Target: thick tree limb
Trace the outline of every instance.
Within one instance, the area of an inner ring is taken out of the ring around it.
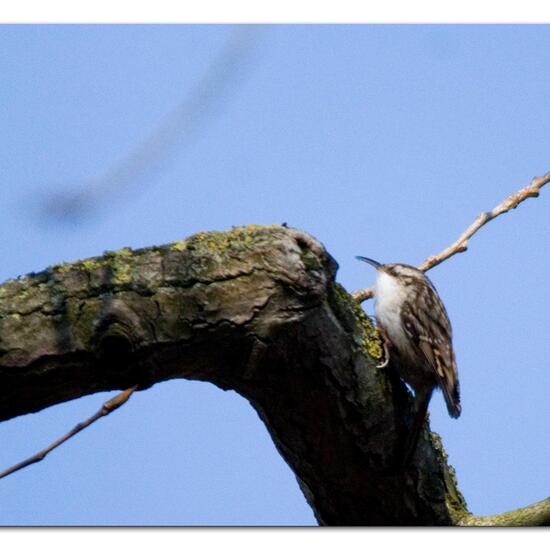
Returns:
[[[225,233],[200,233],[186,240],[162,247],[106,253],[103,257],[62,265],[0,285],[0,420],[5,420],[94,392],[149,385],[173,378],[207,380],[224,389],[233,389],[248,399],[266,425],[277,448],[293,471],[320,524],[330,525],[455,525],[471,521],[438,437],[425,429],[408,472],[399,476],[394,469],[412,416],[410,395],[391,368],[375,369],[382,355],[376,330],[354,300],[335,282],[336,263],[318,242],[303,232],[278,226],[259,227],[250,226]]]
[[[530,185],[510,195],[494,208],[490,211],[481,213],[475,220],[460,236],[455,242],[436,255],[429,257],[417,268],[425,272],[441,263],[456,254],[464,252],[467,250],[470,238],[482,227],[488,222],[509,211],[516,208],[520,203],[529,198],[534,197],[538,197],[540,191],[543,186],[550,182],[550,171],[543,176],[533,178]],[[365,289],[353,292],[352,295],[358,302],[362,302],[373,297],[374,293],[372,288]]]

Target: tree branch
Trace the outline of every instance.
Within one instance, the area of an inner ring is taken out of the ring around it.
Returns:
[[[11,280],[0,286],[0,421],[99,391],[128,388],[139,384],[141,389],[175,377],[207,381],[242,394],[258,412],[278,449],[293,471],[320,524],[332,525],[450,525],[457,511],[466,511],[441,449],[424,429],[414,461],[404,476],[393,471],[411,416],[411,399],[403,383],[390,369],[375,369],[382,355],[377,333],[369,319],[335,280],[337,265],[319,242],[303,232],[279,226],[264,227],[250,226],[226,232],[199,233],[188,239],[165,246],[133,251],[126,249]]]
[[[224,389],[233,389],[248,399],[264,422],[276,446],[294,473],[320,525],[444,525],[473,524],[477,519],[469,514],[438,436],[425,427],[408,471],[397,474],[394,467],[412,419],[412,399],[391,365],[381,370],[375,368],[383,354],[377,331],[359,305],[335,280],[337,265],[319,242],[303,232],[279,226],[249,226],[226,232],[201,233],[170,245],[133,251],[125,249],[99,257],[51,267],[45,271],[8,281],[0,286],[0,421],[95,392],[131,388],[115,399],[114,405],[122,403],[139,384],[140,390],[162,381],[177,378],[209,381]],[[543,517],[536,504],[530,517]]]
[[[436,255],[430,256],[417,268],[425,272],[446,260],[456,254],[464,252],[467,250],[470,238],[482,227],[488,222],[509,211],[516,208],[520,203],[529,198],[534,197],[538,197],[542,187],[550,181],[550,171],[543,176],[534,178],[530,185],[509,196],[489,212],[481,213],[476,219],[460,236],[455,242]],[[365,289],[353,292],[352,295],[359,303],[371,298],[375,295],[372,288]]]
[[[138,386],[137,385],[120,393],[116,396],[104,403],[100,410],[95,414],[84,421],[76,425],[74,428],[44,449],[31,457],[11,467],[0,473],[0,479],[8,476],[26,467],[43,460],[50,452],[81,431],[89,426],[100,418],[106,416],[126,403]]]
[[[482,516],[468,515],[457,524],[463,526],[514,526],[518,527],[525,526],[550,526],[550,497],[544,500],[523,508],[497,515],[491,516]]]

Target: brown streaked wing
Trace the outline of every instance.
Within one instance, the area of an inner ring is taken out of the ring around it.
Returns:
[[[437,382],[444,394],[450,416],[456,417],[460,415],[460,403],[458,378],[451,337],[451,325],[443,305],[433,286],[428,284],[422,284],[414,297],[413,301],[404,305],[401,314],[404,328],[409,337],[433,372]]]

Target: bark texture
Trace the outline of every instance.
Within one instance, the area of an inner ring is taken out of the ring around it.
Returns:
[[[159,247],[105,253],[102,257],[61,265],[5,283],[0,288],[0,421],[95,392],[126,388],[138,383],[142,389],[171,378],[205,379],[224,389],[233,389],[247,398],[267,427],[276,446],[293,471],[320,524],[329,525],[464,525],[485,519],[469,515],[438,437],[425,428],[411,467],[404,475],[394,471],[411,418],[411,398],[392,368],[375,369],[382,355],[378,335],[367,316],[335,279],[337,264],[317,240],[302,232],[280,226],[265,227],[249,226],[226,232],[199,233],[186,240]]]

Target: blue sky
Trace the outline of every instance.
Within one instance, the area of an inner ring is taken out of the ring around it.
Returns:
[[[232,225],[286,223],[317,236],[339,263],[338,279],[350,291],[371,284],[375,273],[353,259],[358,253],[383,261],[416,264],[451,243],[475,217],[550,168],[550,26],[272,26],[250,31],[228,78],[210,78],[209,68],[236,35],[230,26],[0,26],[0,157],[1,251],[0,280],[118,248],[167,243],[201,230],[229,229]],[[178,380],[158,385],[134,396],[124,408],[84,432],[41,462],[0,482],[0,522],[4,524],[312,525],[315,521],[290,469],[279,456],[259,418],[243,398],[208,384]],[[449,419],[440,393],[431,402],[432,429],[441,434],[471,512],[491,515],[549,497],[548,457],[550,296],[549,283],[550,188],[538,197],[485,227],[471,242],[470,250],[429,272],[453,321],[464,411],[459,421]],[[7,467],[37,451],[94,411],[111,395],[102,393],[0,424],[0,468]],[[50,218],[44,204],[92,188],[95,208],[61,222]],[[159,134],[158,125],[196,94],[198,82],[207,82],[207,91],[189,123]],[[113,168],[154,135],[150,164],[143,158],[132,177],[113,177]]]

